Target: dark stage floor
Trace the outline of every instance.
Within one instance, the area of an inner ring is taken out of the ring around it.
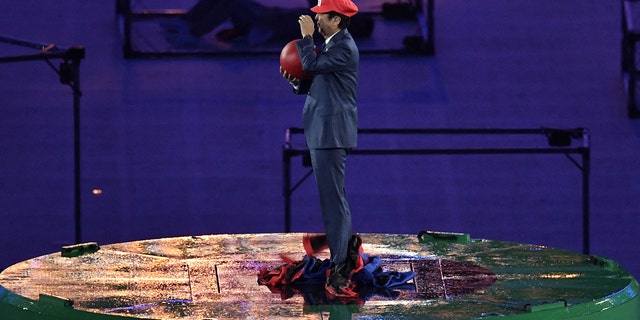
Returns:
[[[82,240],[110,243],[200,234],[283,232],[282,155],[285,128],[300,126],[303,97],[295,96],[278,73],[278,55],[124,60],[121,29],[113,1],[42,1],[0,2],[0,35],[63,46],[85,45],[86,57],[81,64],[81,166]],[[640,221],[640,123],[627,117],[620,68],[620,3],[616,1],[586,0],[545,1],[507,0],[436,0],[436,56],[362,55],[359,94],[360,125],[364,128],[571,128],[588,127],[591,137],[591,252],[617,261],[637,277],[640,273],[640,256],[635,247]],[[580,252],[582,243],[580,170],[563,155],[530,156],[518,155],[460,155],[367,157],[354,155],[348,159],[347,184],[356,233],[414,234],[423,229],[470,233],[473,237],[549,246]],[[73,93],[43,61],[2,63],[0,73],[0,248],[0,268],[56,250],[74,242]],[[311,179],[297,189],[292,200],[292,232],[322,232],[315,187]],[[442,136],[419,141],[398,139],[362,140],[362,146],[390,147],[424,145],[444,148],[461,142],[481,146],[494,141],[453,141]],[[0,53],[31,52],[2,44]],[[293,174],[299,178],[307,172],[300,165]],[[189,7],[186,0],[175,7]]]
[[[265,285],[257,282],[261,270],[277,270],[284,263],[282,255],[294,261],[303,260],[302,233],[274,234],[210,235],[155,239],[100,246],[89,243],[19,263],[0,273],[0,314],[15,320],[54,318],[90,320],[97,319],[257,319],[405,319],[460,320],[485,318],[508,319],[636,319],[640,314],[639,283],[613,261],[540,246],[469,238],[466,234],[423,232],[418,235],[362,234],[362,254],[368,275],[376,277],[376,282],[358,281],[357,298],[337,298],[325,293],[323,282],[311,283],[312,275],[318,273],[308,261],[305,266],[307,278],[287,285],[280,281]],[[316,257],[316,265],[329,257],[326,251]]]

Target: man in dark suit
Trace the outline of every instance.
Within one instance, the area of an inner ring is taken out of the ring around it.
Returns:
[[[315,14],[315,22],[309,15],[301,15],[298,20],[302,38],[297,44],[303,70],[311,76],[310,80],[295,79],[281,69],[283,76],[292,83],[295,93],[307,95],[303,111],[303,121],[307,145],[310,151],[313,169],[319,192],[322,215],[327,241],[331,254],[332,267],[327,277],[326,290],[337,297],[350,297],[357,296],[350,281],[351,274],[356,268],[353,257],[349,257],[360,245],[358,236],[352,237],[351,216],[344,186],[346,158],[349,151],[357,145],[357,126],[358,118],[356,101],[359,61],[359,52],[355,42],[347,28],[351,18],[358,10],[357,6],[349,0],[319,0],[317,5],[311,8]],[[319,33],[326,39],[322,49],[316,52],[313,39],[316,23]]]

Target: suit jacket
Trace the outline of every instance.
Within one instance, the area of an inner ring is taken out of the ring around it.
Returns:
[[[312,76],[311,80],[302,81],[296,93],[302,94],[307,93],[303,111],[303,122],[306,140],[308,147],[317,149],[328,148],[355,148],[357,143],[357,129],[358,119],[356,99],[359,62],[359,52],[354,40],[348,31],[344,29],[335,34],[321,52],[316,52],[313,40],[309,38],[303,39],[296,44],[301,60],[303,70]]]

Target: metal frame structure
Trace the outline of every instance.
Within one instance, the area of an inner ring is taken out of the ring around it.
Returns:
[[[640,70],[636,64],[637,54],[636,46],[640,40],[640,27],[634,19],[634,6],[640,15],[640,0],[622,0],[622,12],[621,16],[622,26],[621,61],[621,66],[627,97],[627,110],[629,118],[640,118],[640,110],[638,106],[637,93],[640,88],[638,88],[638,83],[640,75]]]
[[[548,147],[493,147],[471,148],[424,148],[366,149],[358,148],[351,150],[350,155],[467,155],[474,154],[478,155],[499,154],[563,154],[582,171],[582,228],[583,236],[582,243],[583,253],[588,254],[590,250],[589,178],[590,172],[590,147],[588,130],[583,128],[567,129],[552,129],[548,128],[526,129],[395,129],[378,129],[359,129],[358,134],[363,135],[371,134],[388,135],[481,135],[485,136],[498,135],[538,135],[547,138]],[[309,157],[309,148],[295,148],[292,142],[294,135],[304,135],[304,129],[292,127],[286,130],[283,151],[283,185],[284,207],[284,232],[291,232],[291,197],[293,193],[312,173],[312,168],[299,180],[293,185],[291,174],[291,159],[296,156]],[[574,154],[582,156],[580,162],[573,158]],[[572,146],[572,140],[578,140],[580,145]]]
[[[184,51],[146,51],[136,49],[132,41],[132,26],[134,22],[160,17],[168,17],[184,15],[186,11],[181,9],[141,10],[134,10],[132,7],[132,0],[116,0],[116,13],[122,16],[123,48],[123,54],[126,59],[141,58],[174,57],[185,56],[219,56],[245,54],[249,55],[268,54],[279,53],[271,50],[247,51],[208,51],[204,50]],[[417,53],[427,55],[435,55],[435,34],[434,29],[435,25],[434,18],[435,0],[410,0],[415,2],[416,7],[421,8],[416,15],[416,19],[420,27],[421,35],[414,37],[408,37],[404,40],[412,42],[410,49],[404,50],[391,50],[387,49],[375,50],[360,50],[361,53],[371,53],[375,54],[394,53]]]
[[[82,95],[80,88],[80,63],[85,57],[85,48],[82,46],[74,46],[70,48],[61,48],[53,44],[43,44],[5,37],[0,36],[0,42],[6,43],[39,50],[39,53],[35,54],[0,57],[0,63],[21,62],[28,61],[43,60],[58,74],[61,83],[68,85],[72,88],[73,96],[74,149],[74,211],[75,239],[76,243],[82,242],[81,221],[81,191],[80,187],[81,179],[80,154],[80,98]],[[58,68],[49,61],[52,59],[63,59]]]

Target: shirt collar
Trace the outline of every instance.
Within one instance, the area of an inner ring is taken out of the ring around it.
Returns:
[[[325,45],[329,45],[328,44],[333,37],[342,30],[339,30],[337,31],[326,39],[325,41]]]

